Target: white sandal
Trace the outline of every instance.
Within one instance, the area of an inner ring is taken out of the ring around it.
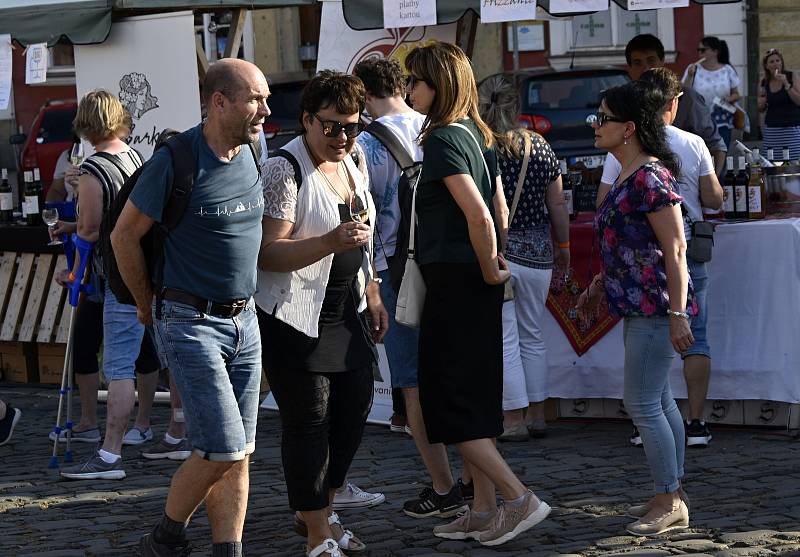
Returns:
[[[328,524],[332,527],[332,531],[334,538],[338,536],[337,543],[340,549],[355,553],[364,551],[367,547],[361,540],[357,538],[351,530],[344,528],[338,515],[336,512],[332,512],[328,519]],[[296,533],[303,537],[308,537],[307,525],[295,514],[294,521],[294,528]]]
[[[330,538],[326,538],[321,544],[312,549],[306,547],[306,557],[318,557],[326,553],[330,557],[346,557],[339,550],[339,546],[336,541]]]

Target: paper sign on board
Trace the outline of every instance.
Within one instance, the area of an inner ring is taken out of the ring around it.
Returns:
[[[35,44],[31,44],[27,47],[26,64],[26,84],[33,84],[46,82],[48,64],[48,52],[46,43],[39,43]]]
[[[0,111],[5,111],[8,107],[10,99],[12,78],[12,55],[11,38],[10,34],[0,34]]]
[[[573,13],[603,11],[609,9],[609,0],[550,0],[550,14]]]
[[[436,25],[437,21],[436,6],[436,0],[383,0],[384,28],[390,29]]]
[[[536,15],[536,0],[516,0],[512,2],[505,0],[481,0],[481,7],[480,18],[482,23],[492,23],[535,19]]]

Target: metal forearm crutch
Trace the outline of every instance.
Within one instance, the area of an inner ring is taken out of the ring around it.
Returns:
[[[89,285],[82,284],[88,263],[91,259],[93,244],[85,241],[74,235],[67,238],[64,244],[69,269],[73,269],[76,250],[79,257],[79,267],[76,274],[71,273],[68,287],[68,303],[70,314],[67,343],[64,362],[56,421],[54,429],[55,438],[49,468],[58,468],[58,445],[61,440],[61,432],[65,431],[66,446],[64,458],[65,463],[73,462],[71,446],[72,428],[72,405],[74,385],[74,372],[72,362],[72,355],[74,344],[74,325],[77,313],[77,307],[82,291],[90,295],[93,291]],[[67,398],[66,419],[65,429],[61,429],[61,419],[65,394]]]

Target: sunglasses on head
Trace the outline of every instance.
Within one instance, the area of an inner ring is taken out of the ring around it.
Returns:
[[[780,54],[780,52],[775,48],[771,48],[766,51],[766,54],[767,56],[775,54]]]
[[[344,124],[336,121],[326,120],[322,120],[317,114],[313,114],[314,118],[320,122],[322,126],[323,135],[330,138],[338,137],[343,130],[348,140],[356,137],[365,129],[366,124],[359,122]]]
[[[602,127],[604,123],[609,122],[624,123],[627,121],[620,118],[612,116],[602,111],[598,111],[596,114],[592,114],[587,117],[587,124],[590,126],[597,124],[598,127]]]

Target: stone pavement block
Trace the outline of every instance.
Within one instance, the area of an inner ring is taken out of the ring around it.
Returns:
[[[668,547],[677,549],[687,553],[704,552],[712,552],[727,549],[727,545],[714,542],[710,540],[694,539],[689,540],[673,541],[667,544]]]
[[[731,545],[736,544],[755,545],[762,544],[774,538],[777,534],[777,532],[773,530],[754,530],[756,531],[751,531],[723,534],[720,537],[721,541]]]
[[[599,553],[603,557],[661,557],[671,555],[670,551],[659,549],[636,549],[626,552]]]
[[[767,557],[776,554],[772,551],[765,548],[732,548],[715,553],[715,557]]]

